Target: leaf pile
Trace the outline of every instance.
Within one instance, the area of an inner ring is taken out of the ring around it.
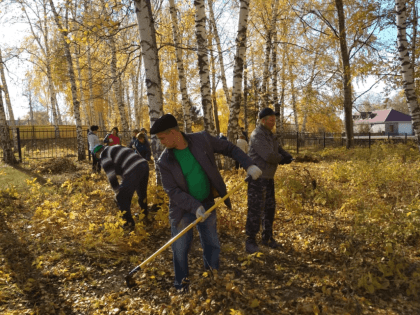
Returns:
[[[76,171],[77,167],[72,159],[67,158],[63,158],[59,157],[61,158],[54,158],[39,162],[36,166],[35,170],[39,171],[40,174],[52,174],[71,173]]]
[[[6,314],[318,314],[416,314],[420,312],[419,294],[420,290],[420,198],[418,187],[420,180],[420,163],[418,153],[405,146],[373,146],[371,150],[363,149],[348,150],[331,149],[320,152],[321,163],[294,163],[279,168],[275,176],[277,205],[273,236],[284,245],[280,251],[261,247],[261,252],[249,256],[244,250],[247,203],[247,189],[245,185],[232,197],[233,211],[223,206],[218,209],[218,226],[221,245],[220,270],[203,270],[202,251],[197,232],[189,255],[190,279],[190,292],[181,296],[173,288],[172,250],[165,251],[135,276],[136,288],[130,289],[125,286],[124,276],[167,242],[171,238],[167,214],[168,198],[155,183],[152,171],[149,184],[149,206],[161,204],[160,210],[151,213],[147,224],[134,197],[131,212],[138,213],[135,232],[129,233],[122,229],[123,222],[113,200],[113,193],[104,175],[91,175],[88,163],[78,166],[77,174],[59,186],[48,184],[42,186],[35,180],[27,181],[27,191],[1,191],[10,203],[8,210],[0,210],[0,313]],[[222,171],[229,190],[243,180],[245,173],[242,169],[238,172]]]

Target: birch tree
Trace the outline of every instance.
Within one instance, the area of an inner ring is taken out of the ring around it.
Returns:
[[[246,50],[247,31],[249,10],[249,0],[240,0],[240,9],[238,23],[238,28],[236,40],[236,52],[234,64],[233,81],[233,87],[232,100],[229,109],[228,136],[228,140],[234,143],[238,137],[239,131],[239,126],[238,122],[242,92],[243,71],[244,67],[244,61]]]
[[[403,85],[405,94],[412,119],[412,123],[420,150],[420,109],[415,91],[415,87],[412,64],[410,60],[406,31],[407,25],[406,0],[395,0],[395,7],[397,27],[398,34],[397,37],[397,41],[399,56],[399,60],[401,64],[401,70],[403,81]]]
[[[10,125],[12,129],[14,147],[16,151],[18,149],[17,136],[15,121],[13,110],[10,99],[10,94],[9,96],[8,88],[4,71],[4,66],[1,48],[0,50],[0,69],[1,81],[2,81],[0,85],[2,86],[5,96],[6,105],[8,110],[9,116]]]
[[[182,100],[182,105],[184,121],[184,129],[186,133],[191,133],[192,129],[191,128],[192,124],[191,119],[191,105],[188,93],[187,88],[186,78],[184,72],[183,58],[182,57],[183,53],[181,47],[181,42],[179,38],[178,19],[177,17],[175,4],[174,0],[169,0],[172,23],[173,38],[175,46],[178,75],[179,79],[180,89]]]
[[[12,164],[16,164],[17,162],[14,156],[14,154],[12,148],[12,141],[10,138],[9,128],[7,124],[5,112],[3,102],[3,95],[2,97],[3,88],[0,88],[0,139],[1,145],[3,152],[3,160],[5,163]]]
[[[163,115],[163,99],[159,66],[159,61],[155,33],[155,29],[152,12],[150,0],[133,0],[138,23],[141,42],[141,49],[146,78],[145,79],[149,108],[150,127],[152,127],[156,120]],[[162,151],[162,148],[156,136],[157,135],[151,135],[151,144],[154,160],[157,161]],[[161,185],[161,178],[155,162],[155,166],[157,177],[157,183]]]
[[[277,20],[277,16],[278,0],[274,0],[272,4],[272,14],[268,28],[267,26],[266,41],[265,56],[263,69],[262,88],[262,92],[263,102],[261,103],[265,107],[269,107],[269,93],[268,82],[269,76],[270,54],[272,46],[272,38]]]
[[[194,5],[196,10],[195,15],[196,34],[197,46],[197,50],[199,70],[200,82],[201,86],[200,86],[204,125],[205,130],[214,136],[214,121],[212,120],[211,103],[210,90],[209,69],[208,58],[207,41],[206,22],[205,7],[204,0],[195,0]]]
[[[78,161],[85,160],[86,157],[84,144],[84,140],[82,132],[82,126],[80,116],[80,102],[77,97],[77,88],[75,75],[73,66],[73,62],[71,53],[70,48],[70,41],[68,38],[68,30],[63,27],[60,18],[53,2],[53,0],[49,0],[50,6],[53,13],[56,24],[61,34],[62,44],[63,46],[68,68],[69,82],[70,80],[72,98],[73,108],[74,117],[76,122],[76,130],[78,153]]]

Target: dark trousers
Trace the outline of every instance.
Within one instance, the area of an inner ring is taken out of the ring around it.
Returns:
[[[125,214],[123,214],[123,218],[126,222],[134,225],[134,221],[130,210],[132,198],[135,190],[138,196],[138,201],[139,205],[146,216],[148,214],[147,203],[147,189],[149,174],[149,166],[147,162],[144,162],[137,165],[128,175],[124,177],[119,188],[119,191],[117,195],[117,203],[121,212],[125,211]]]
[[[99,160],[98,160],[93,152],[91,152],[92,158],[92,168],[93,172],[98,172],[98,174],[101,170],[101,165]]]
[[[254,180],[250,179],[248,186],[248,212],[246,224],[246,235],[251,239],[255,239],[255,238],[259,231],[262,219],[262,239],[267,241],[274,235],[272,230],[275,212],[276,202],[275,204],[274,185],[274,179],[260,179]]]

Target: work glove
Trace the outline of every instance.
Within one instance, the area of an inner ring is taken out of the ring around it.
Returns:
[[[290,164],[294,159],[293,160],[292,156],[287,156],[278,164],[281,165]]]
[[[196,215],[197,219],[201,217],[202,218],[201,222],[203,222],[209,217],[210,213],[208,214],[205,213],[206,211],[204,207],[202,206],[200,206],[196,211]]]
[[[253,165],[252,165],[248,167],[247,171],[247,175],[251,176],[253,180],[256,180],[261,176],[262,172],[257,166]]]

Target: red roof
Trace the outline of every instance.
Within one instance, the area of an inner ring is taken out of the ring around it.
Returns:
[[[373,118],[367,119],[363,119],[355,120],[354,123],[371,123],[396,122],[400,122],[404,121],[411,122],[411,116],[392,109],[389,110],[376,110],[372,112],[372,117],[375,113],[376,114]]]

